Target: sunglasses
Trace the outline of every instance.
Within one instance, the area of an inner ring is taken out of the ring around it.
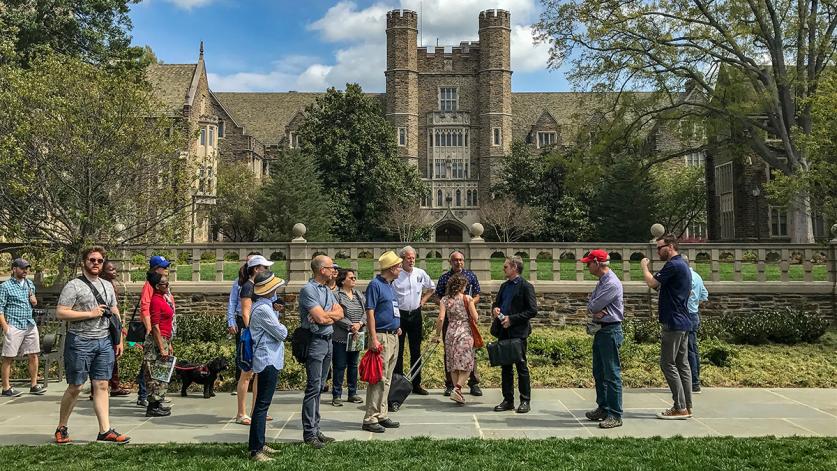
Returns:
[[[88,258],[90,259],[86,260],[92,264],[101,264],[105,261],[104,260],[103,258]]]
[[[347,277],[348,280],[357,280],[357,278],[355,277]]]

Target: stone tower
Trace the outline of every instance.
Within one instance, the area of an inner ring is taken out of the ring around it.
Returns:
[[[386,113],[388,119],[396,129],[396,140],[398,144],[398,155],[413,165],[418,165],[418,77],[417,54],[417,12],[409,10],[392,10],[387,13],[387,69],[385,73],[386,79]]]
[[[479,188],[481,201],[487,201],[492,187],[497,181],[502,158],[510,153],[512,137],[511,112],[511,77],[512,73],[510,61],[510,12],[503,10],[496,9],[482,11],[479,16],[479,44],[480,48],[479,83],[480,128],[479,132],[480,152],[479,158],[480,176]]]

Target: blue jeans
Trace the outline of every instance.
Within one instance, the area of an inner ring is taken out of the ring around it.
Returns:
[[[277,385],[279,372],[275,367],[269,365],[263,371],[258,373],[258,382],[255,402],[252,413],[250,430],[249,435],[249,448],[251,456],[262,450],[265,445],[265,434],[267,413],[270,405]]]
[[[622,415],[622,384],[619,351],[624,339],[621,323],[602,327],[594,336],[593,345],[593,374],[595,381],[597,405],[609,415],[620,419]]]
[[[313,334],[308,349],[308,354],[305,366],[306,370],[307,380],[302,407],[303,438],[307,440],[318,436],[320,432],[319,426],[320,418],[320,398],[324,369],[327,370],[331,362],[332,350],[331,338],[326,339]]]
[[[138,400],[147,400],[147,390],[144,371],[144,365],[141,361],[138,374],[136,380],[138,387]]]
[[[332,380],[333,386],[333,398],[342,398],[343,377],[346,372],[348,387],[348,397],[356,396],[357,391],[358,369],[360,351],[348,352],[346,350],[347,343],[333,342],[333,376]]]
[[[688,337],[688,358],[691,370],[692,382],[693,387],[700,385],[699,375],[700,373],[700,362],[699,357],[697,335],[696,335],[700,325],[699,313],[690,313],[689,316],[692,324],[692,328],[689,332]]]

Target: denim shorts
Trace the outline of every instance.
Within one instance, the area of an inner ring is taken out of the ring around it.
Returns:
[[[81,385],[87,381],[88,377],[92,380],[111,380],[115,359],[114,347],[109,337],[98,339],[85,339],[74,334],[68,332],[65,343],[64,354],[64,363],[68,384]]]

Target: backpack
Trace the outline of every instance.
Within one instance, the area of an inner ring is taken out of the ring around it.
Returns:
[[[311,332],[309,329],[302,327],[297,327],[294,331],[291,338],[292,356],[300,363],[304,364],[307,359],[309,346],[311,338]]]
[[[251,371],[253,366],[253,350],[254,352],[252,337],[249,328],[243,328],[240,333],[239,348],[240,353],[239,356],[239,368],[243,371]]]

